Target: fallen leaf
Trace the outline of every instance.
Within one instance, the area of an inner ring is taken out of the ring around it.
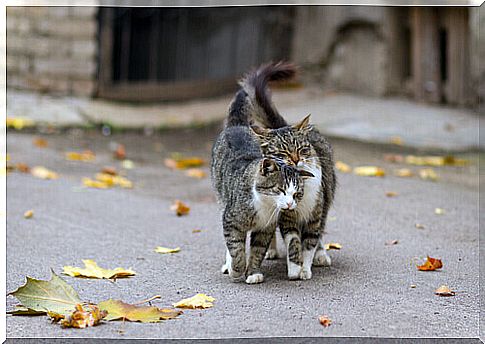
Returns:
[[[403,169],[398,169],[394,170],[394,175],[398,176],[399,177],[412,177],[414,174],[411,170],[406,168],[401,168]]]
[[[419,175],[422,179],[435,181],[439,178],[437,174],[434,170],[430,168],[425,168],[427,169],[422,169],[419,171]]]
[[[414,165],[423,166],[433,166],[437,167],[446,165],[457,166],[464,166],[468,164],[467,160],[455,158],[454,156],[416,156],[410,155],[405,157],[405,163]]]
[[[189,177],[201,179],[206,177],[207,176],[206,172],[200,169],[195,168],[191,168],[191,169],[186,170],[185,174]]]
[[[397,192],[389,191],[388,193],[387,191],[385,195],[388,197],[395,197],[399,194]]]
[[[200,229],[194,229],[193,228],[192,233],[199,233],[203,231]]]
[[[411,286],[410,284],[410,288],[416,288],[416,285],[412,284]]]
[[[384,160],[388,162],[397,163],[401,163],[404,161],[404,157],[402,155],[390,154],[385,154],[384,156]]]
[[[165,166],[166,166],[173,169],[182,169],[193,168],[202,166],[206,163],[205,162],[202,158],[196,157],[184,157],[174,154],[171,159],[166,159],[164,160]]]
[[[39,280],[28,277],[26,279],[26,283],[13,292],[8,294],[17,298],[21,303],[25,309],[31,310],[37,312],[52,312],[64,315],[68,315],[74,311],[77,304],[82,303],[76,291],[52,270],[51,271],[52,275],[50,281]]]
[[[399,136],[393,136],[390,138],[390,142],[393,144],[398,145],[400,146],[403,145],[403,139]]]
[[[33,140],[33,144],[37,147],[42,148],[46,148],[48,145],[47,141],[45,139],[41,138],[36,138]]]
[[[30,173],[30,167],[27,165],[23,163],[18,163],[16,164],[15,165],[15,169],[20,172],[23,173]]]
[[[325,250],[332,250],[332,249],[336,250],[340,250],[342,247],[342,245],[338,243],[328,243],[324,245]]]
[[[441,269],[443,266],[442,261],[439,259],[432,258],[428,256],[426,261],[423,265],[419,266],[417,266],[418,270],[423,271],[433,271],[437,269]]]
[[[114,167],[106,166],[107,167],[103,167],[101,173],[103,174],[107,174],[113,176],[119,175]]]
[[[117,144],[116,148],[114,151],[113,155],[115,159],[122,160],[126,159],[126,150],[124,145],[122,144]]]
[[[30,173],[35,177],[43,179],[56,179],[58,178],[58,174],[42,166],[36,166],[32,168]]]
[[[187,308],[191,309],[202,308],[208,308],[213,307],[213,303],[212,302],[216,299],[212,297],[205,294],[203,294],[199,293],[192,297],[184,299],[178,302],[173,304],[174,307],[179,308]]]
[[[335,166],[336,169],[343,173],[347,173],[351,172],[352,169],[351,168],[348,164],[346,164],[341,161],[336,161]]]
[[[30,119],[21,117],[7,117],[6,120],[6,127],[9,128],[13,128],[17,130],[20,130],[24,128],[33,126],[34,125],[34,121]]]
[[[119,319],[137,322],[149,323],[158,322],[161,320],[166,320],[173,319],[184,312],[172,309],[163,309],[153,306],[143,306],[125,303],[119,300],[109,299],[98,304],[99,309],[107,311],[106,321],[121,320]]]
[[[331,325],[332,321],[328,316],[322,315],[317,318],[322,326],[327,327]]]
[[[391,240],[393,241],[388,241],[384,244],[389,246],[391,245],[395,245],[398,244],[399,241],[397,240]]]
[[[85,309],[83,309],[82,305],[78,304],[75,311],[67,317],[63,317],[61,321],[61,326],[66,327],[80,328],[84,328],[98,325],[101,320],[107,316],[108,312],[105,310],[100,310],[98,306],[89,304],[85,306]],[[58,321],[59,317],[55,317],[53,321]]]
[[[356,175],[363,176],[373,176],[380,177],[385,176],[385,171],[381,168],[374,166],[360,166],[362,167],[358,167],[354,168],[354,172]]]
[[[122,167],[125,169],[133,169],[134,167],[134,162],[132,160],[128,160],[126,159],[122,161]]]
[[[418,229],[425,229],[425,226],[421,224],[417,223],[416,222],[415,227]]]
[[[155,252],[163,254],[174,253],[176,253],[180,251],[180,248],[178,247],[172,249],[164,247],[158,246],[157,248],[156,246]]]
[[[38,311],[28,308],[25,307],[21,305],[16,305],[14,309],[6,312],[7,314],[11,314],[15,316],[17,315],[22,316],[20,315],[36,316],[44,315],[48,314],[44,311]]]
[[[110,187],[110,186],[103,182],[85,177],[85,178],[82,179],[82,182],[84,186],[93,188],[102,189],[106,189]]]
[[[437,289],[435,290],[435,294],[441,296],[446,296],[444,297],[451,296],[455,296],[456,292],[451,290],[448,286],[444,285],[442,285]]]
[[[181,201],[180,200],[176,200],[172,206],[169,208],[173,211],[175,211],[176,215],[179,216],[187,215],[190,211],[190,207],[189,207]]]
[[[69,266],[64,266],[63,271],[64,274],[74,277],[99,278],[100,279],[113,279],[124,278],[132,276],[136,274],[134,270],[121,268],[119,267],[111,270],[109,269],[104,269],[98,266],[94,260],[86,259],[87,260],[82,260],[86,268],[81,268]]]
[[[88,150],[87,150],[83,152],[69,152],[65,153],[65,157],[67,160],[74,161],[90,162],[95,160],[95,155],[92,151]]]
[[[32,210],[27,210],[24,214],[24,218],[27,219],[29,219],[33,217],[34,213],[34,211]]]
[[[439,215],[443,215],[445,212],[445,210],[441,208],[435,208],[435,214]]]

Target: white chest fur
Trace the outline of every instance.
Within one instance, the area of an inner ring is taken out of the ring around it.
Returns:
[[[279,213],[276,203],[273,197],[268,196],[260,194],[256,191],[254,185],[252,190],[253,196],[253,206],[256,211],[255,226],[258,228],[265,228],[271,224],[275,223],[278,217]]]
[[[298,217],[300,222],[306,222],[310,217],[318,200],[320,194],[322,173],[321,174],[321,169],[315,157],[312,160],[306,163],[301,165],[300,167],[311,173],[316,177],[312,178],[305,179],[304,192],[303,199],[297,204],[296,210],[299,216]]]

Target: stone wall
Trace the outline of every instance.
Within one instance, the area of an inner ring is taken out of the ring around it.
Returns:
[[[94,93],[96,85],[97,55],[97,37],[98,29],[97,18],[98,8],[94,7],[7,7],[7,86],[54,94],[90,96]]]

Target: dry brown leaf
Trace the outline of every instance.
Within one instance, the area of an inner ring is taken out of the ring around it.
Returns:
[[[23,163],[18,163],[16,164],[15,165],[15,169],[20,172],[23,173],[30,173],[30,167],[27,165]]]
[[[88,150],[81,152],[66,152],[65,155],[66,160],[75,161],[90,162],[95,160],[95,155],[92,151]]]
[[[457,166],[465,166],[470,162],[466,161],[468,160],[455,158],[454,156],[416,156],[410,155],[405,157],[405,163],[414,165],[423,166],[433,166],[437,167],[446,165]]]
[[[395,197],[399,194],[397,192],[389,191],[384,194],[388,197]]]
[[[126,150],[124,145],[122,144],[117,144],[116,148],[113,154],[113,157],[118,160],[122,160],[126,159]]]
[[[354,174],[361,176],[381,177],[385,176],[385,171],[381,168],[374,166],[362,166],[354,168]]]
[[[85,305],[86,309],[83,309],[82,305],[78,304],[75,311],[70,315],[66,317],[62,316],[61,325],[63,327],[84,328],[98,325],[102,319],[106,317],[108,313],[106,310],[101,310],[95,305]],[[60,316],[54,316],[53,321],[59,321]],[[48,315],[52,317],[52,313]]]
[[[48,146],[48,142],[45,139],[41,138],[36,138],[33,140],[33,144],[37,147],[42,148],[46,148]]]
[[[343,173],[350,173],[352,169],[351,168],[348,164],[346,164],[341,161],[336,161],[335,166],[336,169]]]
[[[27,210],[24,214],[24,218],[27,219],[29,219],[33,217],[34,213],[34,211],[32,210]]]
[[[399,177],[412,177],[414,174],[411,170],[406,168],[401,168],[403,169],[398,169],[394,170],[394,175],[398,176]]]
[[[339,243],[328,243],[324,245],[325,250],[340,250],[342,247],[343,246]]]
[[[173,304],[174,307],[179,308],[190,308],[188,309],[204,308],[202,309],[213,307],[213,303],[212,302],[216,299],[212,297],[205,294],[203,294],[199,293],[192,297],[184,299],[178,302]]]
[[[435,290],[435,294],[441,296],[447,297],[448,296],[455,296],[456,292],[451,290],[448,286],[444,285],[443,285],[439,287],[439,288]]]
[[[193,168],[186,170],[185,174],[189,177],[201,179],[205,178],[207,176],[206,172],[200,169],[196,168]]]
[[[181,216],[189,214],[190,210],[190,207],[189,207],[181,201],[180,200],[176,200],[172,206],[170,208],[173,212],[174,210],[177,216]]]
[[[389,246],[398,244],[400,242],[397,240],[390,240],[392,241],[388,241],[384,244]]]
[[[43,179],[56,179],[58,178],[58,174],[42,166],[36,166],[31,169],[31,174],[35,177]]]
[[[419,175],[421,179],[428,180],[437,181],[439,177],[438,176],[438,175],[434,170],[430,168],[425,168],[427,169],[422,169],[419,171]]]
[[[198,157],[186,157],[186,158],[175,155],[172,158],[164,160],[165,166],[166,166],[173,169],[181,169],[194,168],[202,166],[206,163],[204,160]]]
[[[110,166],[106,166],[102,168],[101,173],[106,174],[113,176],[119,175],[118,174],[117,170],[113,167]]]
[[[317,318],[322,326],[327,327],[331,325],[332,321],[329,317],[325,315],[322,315]]]
[[[426,261],[423,265],[417,266],[418,270],[423,271],[433,271],[437,269],[441,269],[443,266],[442,261],[439,259],[434,258],[427,256],[427,260]]]

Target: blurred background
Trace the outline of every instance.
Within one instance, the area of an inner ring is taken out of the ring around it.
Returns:
[[[27,90],[52,95],[62,95],[134,102],[152,102],[190,100],[230,93],[235,89],[235,80],[247,70],[269,60],[290,60],[302,66],[301,78],[294,85],[311,83],[322,89],[379,97],[399,96],[418,102],[450,105],[475,109],[485,96],[485,64],[478,61],[485,61],[485,9],[476,7],[375,7],[353,6],[261,6],[255,7],[199,8],[61,7],[7,7],[7,85],[9,89]]]

